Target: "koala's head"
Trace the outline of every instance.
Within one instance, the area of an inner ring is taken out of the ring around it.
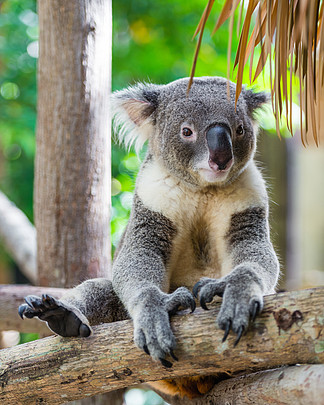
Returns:
[[[128,146],[134,143],[138,150],[145,141],[149,140],[149,151],[172,175],[194,187],[221,186],[226,184],[234,179],[242,172],[254,155],[256,144],[256,137],[253,116],[254,112],[268,100],[266,93],[254,93],[249,90],[243,89],[240,95],[235,110],[235,84],[229,83],[230,94],[228,98],[228,83],[226,79],[215,77],[203,77],[194,79],[189,95],[187,95],[188,78],[180,79],[166,85],[140,84],[114,93],[113,100],[115,122],[119,127],[119,138]]]

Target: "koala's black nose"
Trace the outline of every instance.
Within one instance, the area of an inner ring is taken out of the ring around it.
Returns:
[[[230,130],[227,126],[223,125],[216,125],[209,128],[206,133],[206,137],[209,150],[209,164],[211,168],[215,168],[213,164],[217,165],[219,170],[224,170],[233,157],[231,135]]]

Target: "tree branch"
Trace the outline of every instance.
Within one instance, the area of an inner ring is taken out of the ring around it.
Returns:
[[[237,405],[256,404],[277,404],[288,405],[292,404],[297,405],[319,405],[319,398],[324,398],[324,365],[299,365],[295,366],[287,366],[272,370],[267,370],[245,375],[219,382],[214,388],[203,397],[192,400],[176,398],[161,393],[160,395],[168,402],[173,405],[210,405],[215,404],[220,405],[233,404]]]
[[[0,191],[0,237],[5,247],[8,252],[18,265],[21,270],[28,279],[35,285],[37,280],[36,259],[36,230],[24,213],[19,209]]]
[[[0,402],[28,404],[43,400],[47,404],[65,402],[145,382],[168,378],[224,372],[234,374],[245,370],[254,371],[297,363],[322,364],[324,360],[324,339],[323,335],[324,303],[324,288],[319,288],[269,296],[265,298],[265,309],[241,340],[237,347],[232,346],[236,337],[231,334],[225,342],[221,343],[223,332],[217,329],[214,321],[219,309],[219,302],[208,312],[198,309],[192,314],[183,314],[172,318],[172,325],[178,344],[176,353],[179,359],[170,370],[153,361],[134,346],[132,337],[133,333],[131,320],[96,326],[92,337],[86,338],[69,338],[51,337],[1,351],[0,361]]]
[[[0,331],[11,330],[27,333],[38,333],[44,335],[54,334],[48,328],[46,323],[35,319],[31,319],[23,323],[18,314],[18,306],[24,302],[24,297],[28,295],[36,295],[40,296],[44,293],[50,294],[57,298],[60,298],[66,290],[62,288],[38,287],[27,285],[0,285]]]

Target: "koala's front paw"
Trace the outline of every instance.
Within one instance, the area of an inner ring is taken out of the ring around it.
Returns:
[[[225,331],[224,336],[222,341],[225,341],[231,329],[237,336],[234,346],[238,344],[243,334],[247,330],[250,319],[254,321],[256,316],[260,313],[263,307],[263,297],[259,283],[253,280],[248,270],[245,278],[244,272],[233,274],[218,280],[205,278],[199,281],[194,287],[193,292],[196,297],[199,295],[201,307],[208,310],[206,303],[210,303],[216,295],[223,297],[221,308],[217,318],[217,322],[220,328]]]
[[[171,294],[165,294],[155,290],[146,291],[137,298],[137,304],[133,313],[134,327],[134,341],[137,346],[155,359],[160,361],[164,367],[171,367],[173,364],[164,358],[169,354],[174,360],[178,360],[173,351],[176,345],[175,339],[170,326],[169,316],[174,314],[181,308],[185,309],[190,308],[192,312],[195,310],[195,301],[191,293],[186,288],[181,287]]]
[[[31,295],[24,298],[26,303],[19,306],[18,312],[21,318],[24,319],[24,317],[29,318],[37,317],[41,320],[46,321],[51,330],[61,336],[66,337],[88,337],[91,333],[90,325],[84,315],[76,308],[68,305],[47,294],[43,294],[42,297]]]

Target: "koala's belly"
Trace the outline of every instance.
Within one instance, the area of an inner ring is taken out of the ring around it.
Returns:
[[[190,289],[199,281],[201,277],[208,277],[217,278],[221,276],[221,263],[219,251],[217,247],[217,238],[212,228],[203,218],[200,218],[190,225],[185,224],[180,231],[173,242],[172,253],[168,265],[168,272],[170,275],[170,289],[174,289],[181,286],[185,286]]]

